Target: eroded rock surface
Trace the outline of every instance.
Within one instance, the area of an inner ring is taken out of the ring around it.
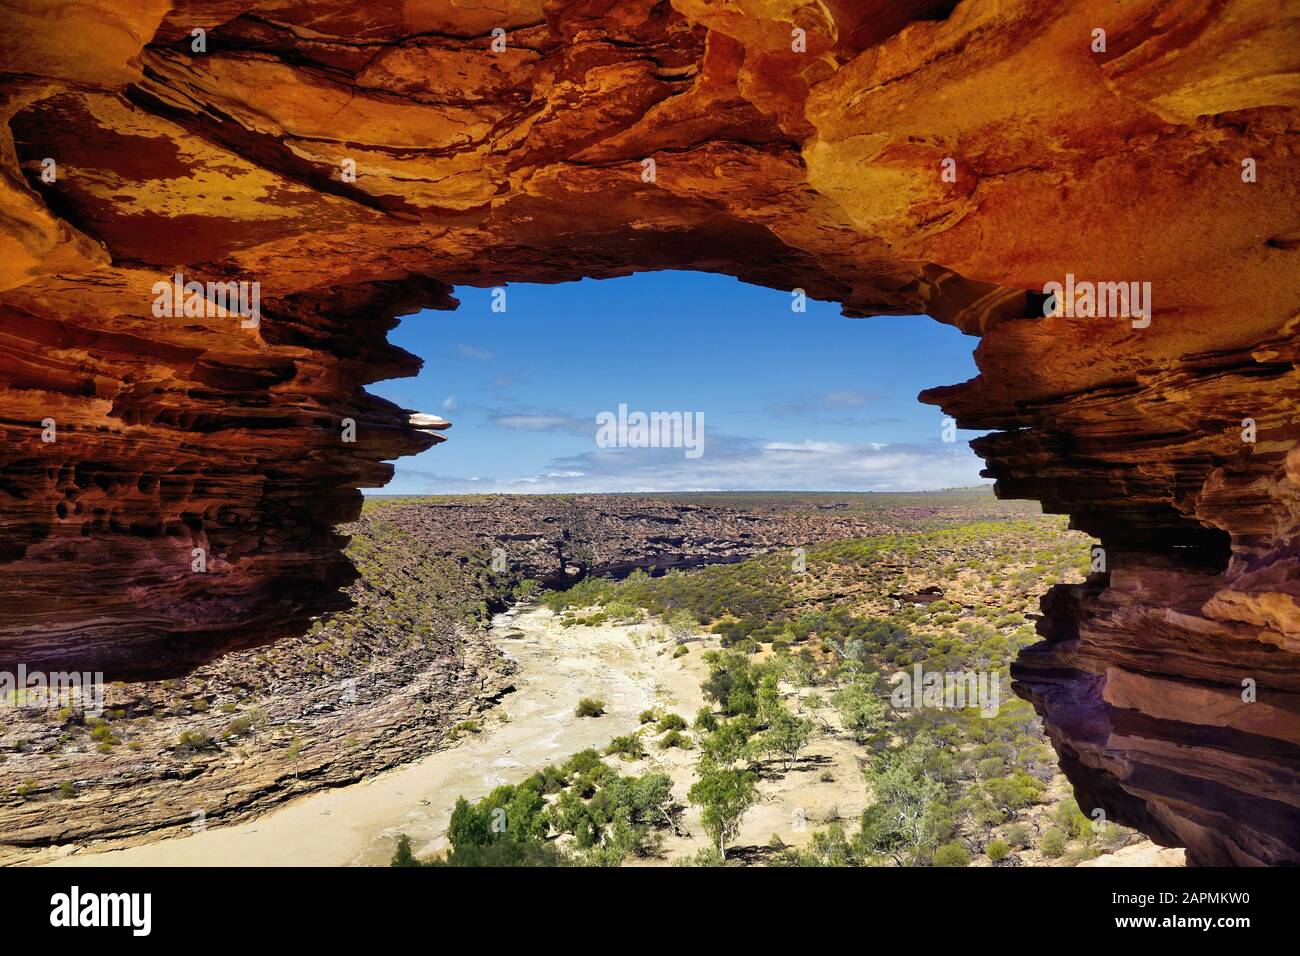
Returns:
[[[316,614],[343,606],[351,571],[334,526],[357,516],[360,487],[383,485],[394,457],[424,449],[442,436],[362,387],[416,369],[418,360],[385,343],[395,315],[454,306],[453,286],[611,276],[668,267],[710,270],[843,303],[847,315],[926,313],[978,337],[979,378],[923,394],[966,427],[994,430],[975,444],[1004,496],[1036,497],[1103,541],[1107,570],[1046,600],[1045,643],[1021,659],[1018,689],[1038,705],[1079,794],[1162,841],[1187,845],[1191,863],[1300,863],[1300,517],[1297,113],[1300,19],[1270,0],[1198,0],[814,3],[801,0],[516,2],[13,0],[2,11],[0,137],[0,664],[101,669],[124,678],[176,675],[214,656],[302,632]],[[1040,291],[1068,274],[1087,282],[1151,282],[1149,325],[1120,318],[1043,317]],[[260,282],[260,323],[229,313],[155,316],[153,286],[180,271],[187,280]]]

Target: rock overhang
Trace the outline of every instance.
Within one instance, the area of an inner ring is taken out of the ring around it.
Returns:
[[[127,677],[167,676],[226,651],[297,632],[342,601],[338,588],[353,576],[333,526],[357,515],[360,488],[383,485],[396,458],[438,442],[443,427],[365,393],[366,383],[416,371],[420,361],[385,341],[399,314],[454,306],[453,286],[602,277],[661,267],[709,270],[838,302],[851,315],[926,313],[979,337],[976,380],[923,393],[964,427],[994,430],[975,443],[1002,495],[1037,498],[1100,539],[1107,565],[1087,584],[1048,595],[1040,643],[1016,666],[1017,690],[1037,705],[1078,792],[1203,862],[1297,862],[1300,758],[1292,732],[1300,712],[1300,487],[1295,483],[1300,395],[1300,174],[1296,161],[1300,21],[1266,2],[1009,3],[587,2],[490,3],[140,2],[15,5],[1,46],[0,230],[0,480],[0,657],[50,667],[85,665]],[[1088,282],[1150,282],[1151,323],[1042,314],[1042,288],[1069,275]],[[228,312],[161,319],[151,311],[154,285],[178,272],[198,282],[259,282],[262,320],[251,328]],[[1248,681],[1260,707],[1237,707]]]

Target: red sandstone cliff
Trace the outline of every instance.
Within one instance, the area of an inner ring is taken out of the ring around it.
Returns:
[[[1021,659],[1018,690],[1037,704],[1080,795],[1205,863],[1300,862],[1300,388],[1297,125],[1300,18],[1270,0],[863,2],[652,0],[499,3],[200,0],[10,0],[0,38],[0,663],[104,669],[121,676],[173,674],[220,653],[300,632],[353,578],[333,526],[357,515],[360,487],[383,485],[392,459],[440,440],[362,386],[415,370],[419,361],[384,341],[398,314],[454,306],[453,285],[558,280],[667,267],[713,270],[843,303],[848,315],[924,312],[978,337],[979,378],[923,394],[966,427],[996,430],[976,444],[1003,496],[1036,497],[1104,541],[1108,570],[1045,601],[1044,643]],[[1083,281],[1151,282],[1151,322],[1042,316],[1040,289],[1070,273]],[[261,321],[249,328],[232,314],[156,317],[153,286],[180,269],[189,280],[260,282]]]

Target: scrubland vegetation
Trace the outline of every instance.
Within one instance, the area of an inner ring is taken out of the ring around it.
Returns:
[[[615,738],[601,755],[592,750],[476,802],[458,802],[449,835],[452,848],[437,864],[502,863],[607,865],[659,856],[663,833],[678,829],[683,806],[665,775],[624,776],[615,765],[670,748],[690,751],[694,774],[684,802],[695,807],[708,844],[678,865],[726,864],[745,815],[763,798],[763,782],[793,772],[814,740],[835,737],[850,746],[871,798],[858,819],[833,821],[793,847],[775,835],[768,848],[746,848],[745,860],[784,866],[950,866],[1077,862],[1130,841],[1129,831],[1091,821],[1069,795],[1033,709],[1011,693],[1008,666],[1021,648],[1037,640],[1031,617],[1044,590],[1055,582],[1083,580],[1090,543],[1053,517],[1034,517],[843,541],[660,577],[640,571],[621,581],[591,578],[539,598],[568,627],[642,620],[660,621],[662,638],[682,654],[698,643],[705,674],[701,689],[710,704],[689,723],[681,715],[645,712],[636,733]],[[982,672],[999,691],[994,707],[910,706],[891,697],[891,676],[916,666],[924,672]],[[833,787],[836,776],[827,769],[819,779]]]

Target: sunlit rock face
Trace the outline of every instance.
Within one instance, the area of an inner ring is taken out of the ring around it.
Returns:
[[[1084,804],[1188,849],[1193,863],[1300,863],[1300,344],[1299,20],[1271,0],[801,2],[797,0],[519,2],[18,0],[3,9],[0,151],[0,667],[99,670],[116,677],[166,676],[227,651],[297,632],[337,603],[351,574],[332,527],[357,515],[360,487],[383,485],[394,459],[439,441],[439,427],[363,392],[365,383],[415,372],[420,361],[385,343],[397,315],[453,306],[452,287],[612,276],[665,267],[716,271],[842,303],[848,315],[926,313],[978,337],[979,378],[923,394],[963,427],[993,430],[975,444],[1003,496],[1036,498],[1100,538],[1106,570],[1044,601],[1043,642],[1020,658],[1016,689],[1036,704]],[[258,283],[257,308],[157,308],[158,284],[181,281]],[[1095,317],[1073,296],[1045,318],[1045,285],[1139,282],[1132,315]]]

